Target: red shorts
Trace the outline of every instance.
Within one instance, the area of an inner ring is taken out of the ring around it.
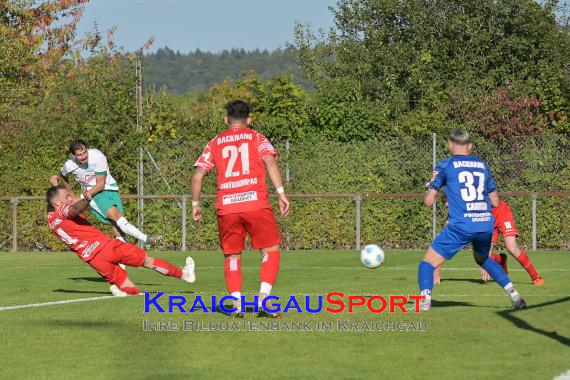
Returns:
[[[118,265],[119,263],[133,267],[141,267],[146,259],[147,255],[146,251],[132,244],[122,242],[116,239],[112,239],[109,243],[106,244],[88,264],[97,271],[99,275],[105,279],[108,283],[120,286],[124,282],[127,277],[127,273]]]
[[[223,215],[218,215],[218,228],[221,248],[224,254],[234,254],[241,253],[244,248],[246,235],[249,234],[251,238],[251,246],[255,249],[261,249],[271,247],[280,244],[281,240],[275,217],[272,209],[266,208],[256,210],[238,213]]]
[[[495,245],[498,240],[499,231],[503,237],[512,236],[518,237],[518,233],[512,212],[508,204],[502,202],[499,207],[493,209],[493,213],[495,220],[493,238],[492,244]]]

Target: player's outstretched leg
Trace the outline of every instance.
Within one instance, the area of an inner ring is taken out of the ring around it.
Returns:
[[[241,290],[242,284],[241,261],[241,253],[239,254],[231,254],[225,255],[224,264],[224,274],[226,286],[228,293],[237,300],[233,300],[233,306],[237,310],[231,314],[231,318],[242,318],[245,316],[241,311]]]
[[[507,250],[521,265],[527,272],[533,281],[534,285],[543,285],[544,281],[539,275],[536,270],[525,251],[522,251],[517,244],[515,236],[505,236],[504,239],[505,246]]]
[[[262,305],[264,299],[270,295],[278,275],[280,267],[280,246],[274,246],[267,248],[261,250],[262,256],[262,262],[260,272],[259,313],[259,317],[281,318],[282,314],[278,312],[276,313],[270,313],[263,310]]]
[[[107,212],[107,217],[113,221],[116,225],[122,232],[139,240],[144,241],[142,242],[147,244],[148,236],[140,231],[140,230],[130,223],[127,220],[116,206],[112,206]]]
[[[194,283],[196,279],[195,272],[195,265],[193,260],[191,257],[187,257],[185,266],[181,269],[170,263],[166,261],[157,258],[147,257],[144,263],[143,262],[143,267],[147,268],[152,269],[163,275],[168,276],[179,278],[185,281],[190,283]]]
[[[507,274],[503,270],[500,265],[495,262],[490,256],[485,257],[474,252],[475,261],[484,269],[486,270],[492,279],[504,289],[511,299],[513,303],[512,306],[516,309],[522,309],[526,307],[526,304],[524,300],[515,288]]]

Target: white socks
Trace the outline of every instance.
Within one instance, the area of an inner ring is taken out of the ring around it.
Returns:
[[[261,282],[260,290],[260,294],[264,294],[269,295],[271,294],[272,286],[272,285],[266,282]]]
[[[421,291],[420,295],[425,295],[425,302],[431,302],[431,291],[426,289]]]
[[[134,226],[127,221],[125,217],[121,217],[116,222],[118,227],[126,234],[142,241],[146,244],[147,236],[147,235],[143,233]]]
[[[258,301],[259,308],[260,307],[262,307],[263,300],[268,296],[271,294],[272,286],[272,285],[266,282],[261,282],[260,289],[260,295]]]
[[[521,298],[520,294],[518,293],[511,282],[509,282],[504,288],[507,293],[513,301],[515,301]]]

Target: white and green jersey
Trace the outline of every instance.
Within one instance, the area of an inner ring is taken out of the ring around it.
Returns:
[[[60,171],[62,176],[68,177],[72,173],[78,183],[79,182],[83,189],[89,190],[96,185],[96,175],[106,175],[105,186],[105,190],[118,190],[118,185],[110,173],[106,157],[102,152],[97,149],[88,149],[88,162],[86,166],[83,166],[73,157],[66,161]]]

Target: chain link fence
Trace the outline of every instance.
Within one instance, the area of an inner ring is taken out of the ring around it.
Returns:
[[[433,210],[422,207],[421,196],[430,177],[434,161],[442,159],[447,155],[447,143],[444,137],[434,135],[423,138],[386,138],[374,141],[347,143],[317,140],[274,143],[280,154],[280,163],[288,194],[292,195],[292,213],[288,218],[278,217],[285,249],[352,249],[369,242],[379,243],[389,249],[422,249],[442,227],[447,212],[440,204]],[[515,192],[507,198],[515,215],[522,245],[527,248],[570,249],[570,228],[564,217],[570,212],[570,149],[567,136],[551,135],[513,138],[507,141],[491,141],[475,136],[475,154],[486,160],[491,167],[501,193]],[[142,208],[135,195],[122,194],[127,217],[134,222],[141,214],[144,232],[163,237],[157,249],[177,250],[217,249],[218,243],[214,198],[215,175],[208,176],[204,187],[203,220],[199,225],[191,221],[190,188],[193,165],[208,139],[197,139],[188,133],[149,142],[142,148]],[[45,202],[42,197],[2,197],[0,201],[0,250],[42,251],[59,250],[65,248],[51,236],[45,224]],[[91,218],[95,224],[106,232],[110,229]]]

